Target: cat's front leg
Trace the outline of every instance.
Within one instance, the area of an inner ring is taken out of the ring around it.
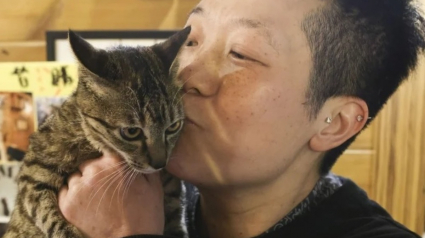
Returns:
[[[66,221],[60,211],[58,206],[57,195],[57,190],[47,184],[41,183],[35,183],[33,184],[28,184],[27,192],[25,194],[22,200],[24,209],[33,220],[36,226],[49,238],[83,238],[82,233],[77,228]]]
[[[182,238],[188,238],[187,230],[185,222],[183,218],[184,214],[183,215],[184,207],[182,201],[184,195],[182,189],[182,185],[181,180],[173,176],[167,172],[163,170],[161,175],[164,191],[164,203],[165,221],[165,225],[164,234],[170,236]]]

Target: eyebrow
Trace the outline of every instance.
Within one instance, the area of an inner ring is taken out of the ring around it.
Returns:
[[[234,24],[235,23],[245,28],[262,28],[266,29],[265,25],[261,22],[260,21],[246,18],[240,18],[235,20],[234,19]]]
[[[251,29],[257,29],[261,30],[258,32],[266,39],[268,44],[276,51],[278,51],[276,46],[271,35],[270,29],[262,22],[258,20],[251,19],[245,18],[239,18],[237,19],[233,20],[234,24],[241,26],[240,27]]]
[[[246,18],[240,18],[234,21],[237,24],[247,28],[257,28],[264,27],[264,24],[261,22],[260,21]],[[192,11],[188,14],[188,18],[193,15],[203,15],[205,11],[204,10],[202,7],[198,6],[191,10]]]
[[[187,18],[188,18],[192,15],[199,14],[197,15],[202,15],[204,13],[204,9],[202,7],[198,6],[196,7],[193,9],[192,9],[190,13],[189,13]]]
[[[258,20],[246,18],[239,18],[232,21],[235,25],[238,25],[245,28],[254,29],[261,29],[261,35],[262,35],[266,38],[268,43],[273,49],[277,51],[277,49],[273,41],[269,30],[264,23]],[[188,14],[188,18],[193,15],[204,15],[205,11],[202,7],[198,6],[197,6]]]

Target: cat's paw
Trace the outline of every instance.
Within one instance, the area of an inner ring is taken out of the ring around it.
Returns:
[[[69,224],[67,224],[64,228],[57,232],[57,234],[55,234],[51,237],[58,238],[82,238],[86,237],[74,226]]]

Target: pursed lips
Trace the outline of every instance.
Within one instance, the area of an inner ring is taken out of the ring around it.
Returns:
[[[186,116],[185,121],[185,125],[194,125],[199,127],[199,125],[190,118],[191,117]]]

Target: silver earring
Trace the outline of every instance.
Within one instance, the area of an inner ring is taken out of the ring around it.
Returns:
[[[332,120],[330,117],[327,117],[325,121],[327,124],[331,124]]]
[[[357,121],[359,122],[363,121],[364,117],[360,115],[357,116]]]

